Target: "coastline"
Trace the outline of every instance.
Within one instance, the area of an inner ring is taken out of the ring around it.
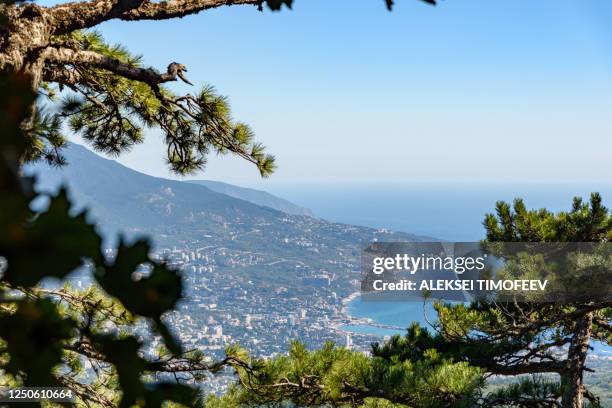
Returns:
[[[365,316],[361,317],[351,315],[349,308],[350,303],[361,297],[361,291],[356,291],[341,300],[342,306],[340,320],[331,325],[334,329],[347,334],[369,337],[374,337],[382,339],[391,335],[403,332],[406,328],[377,322],[374,318]]]
[[[348,304],[352,301],[361,296],[361,294],[359,291],[355,291],[357,292],[354,292],[349,295],[341,300],[341,302],[343,306],[343,313],[345,309],[348,309]]]
[[[354,335],[354,334],[379,337],[376,333],[372,332],[372,333],[357,332],[349,329],[350,327],[357,326],[371,326],[374,322],[374,320],[370,318],[360,318],[351,315],[349,311],[349,304],[362,295],[358,290],[341,299],[342,306],[339,318],[333,322],[330,326],[333,330],[344,333]]]

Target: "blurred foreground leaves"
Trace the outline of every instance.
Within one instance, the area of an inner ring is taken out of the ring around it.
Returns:
[[[168,359],[181,353],[180,346],[162,321],[162,315],[172,309],[181,296],[182,282],[178,273],[150,257],[151,247],[147,241],[141,240],[129,245],[122,242],[113,261],[104,256],[101,249],[102,239],[87,219],[86,213],[72,214],[69,196],[64,189],[51,199],[48,209],[39,215],[28,207],[36,195],[32,188],[33,180],[21,176],[20,163],[26,150],[27,137],[21,130],[22,123],[27,118],[35,100],[27,77],[16,75],[1,75],[0,81],[0,238],[0,377],[3,383],[21,384],[29,386],[71,386],[83,401],[89,399],[102,405],[127,407],[136,406],[159,407],[166,400],[193,407],[199,399],[197,389],[175,382],[158,382],[144,381],[148,362],[142,355],[142,342],[131,332],[110,324],[128,315],[150,321],[164,340]],[[108,396],[96,393],[92,385],[76,383],[73,377],[61,374],[68,371],[67,366],[78,366],[78,359],[83,356],[94,357],[114,373],[121,392]],[[45,277],[64,278],[80,266],[94,271],[93,276],[104,293],[98,298],[89,295],[80,297],[65,291],[47,291],[39,284]],[[133,273],[144,267],[150,271],[144,278],[135,281]],[[116,299],[126,309],[117,313]],[[61,309],[61,300],[68,302],[72,307]],[[108,322],[98,316],[109,316]],[[93,324],[96,315],[99,324]]]

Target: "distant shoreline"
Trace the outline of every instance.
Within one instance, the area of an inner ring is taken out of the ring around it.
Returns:
[[[404,331],[403,327],[394,326],[378,322],[373,317],[359,317],[351,315],[349,311],[349,304],[356,299],[361,297],[361,291],[357,291],[352,293],[348,296],[342,299],[342,314],[343,322],[337,324],[334,328],[344,333],[349,333],[353,335],[372,336],[383,339],[391,334],[380,334],[379,329],[398,331]],[[355,328],[355,326],[360,326],[364,328],[368,328],[371,330],[360,331],[362,330],[351,330],[351,327]]]
[[[348,302],[349,303],[360,296],[362,294],[358,291],[351,293],[350,295],[342,299],[341,303],[342,301],[343,306],[348,306]]]
[[[353,301],[361,296],[360,291],[356,291],[341,299],[342,308],[341,311],[341,318],[330,326],[335,330],[339,332],[345,333],[367,335],[364,333],[357,333],[346,328],[351,326],[358,325],[365,325],[369,326],[374,323],[374,320],[370,318],[361,318],[352,316],[349,312],[349,304]],[[374,333],[369,334],[375,336],[379,337]]]
[[[335,325],[335,329],[344,332],[348,332],[341,327],[343,326],[349,325],[354,323],[354,317],[351,316],[349,312],[349,303],[361,296],[359,291],[356,291],[341,299],[342,308],[341,311],[341,321]]]

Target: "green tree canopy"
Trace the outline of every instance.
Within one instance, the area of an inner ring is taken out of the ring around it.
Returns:
[[[585,406],[585,398],[595,405],[599,403],[597,397],[587,389],[584,383],[584,373],[589,370],[586,359],[590,341],[594,339],[610,344],[612,340],[611,311],[612,304],[607,301],[592,300],[583,302],[561,303],[517,303],[505,304],[475,303],[468,306],[460,305],[438,305],[439,329],[444,342],[443,349],[460,359],[482,368],[493,374],[510,375],[551,373],[558,376],[559,384],[544,399],[554,406],[558,403],[564,408]],[[601,196],[594,192],[587,203],[576,197],[570,211],[555,213],[545,210],[527,210],[522,200],[515,200],[514,205],[502,202],[497,202],[496,213],[487,215],[484,222],[488,242],[609,242],[612,232],[612,216],[607,208],[603,206]]]
[[[442,408],[447,407],[472,407],[483,384],[481,370],[464,362],[455,362],[437,352],[435,348],[422,345],[429,342],[433,345],[433,340],[428,333],[414,324],[404,338],[395,337],[382,346],[375,345],[371,356],[328,343],[320,350],[308,351],[298,342],[293,342],[288,355],[269,360],[249,360],[244,350],[229,347],[228,354],[236,357],[240,364],[234,364],[240,380],[238,385],[220,399],[209,400],[207,404],[224,406],[273,405],[291,402],[298,406],[373,406],[389,407],[393,406]]]
[[[308,405],[306,398],[312,396],[316,405],[330,404],[335,405],[367,406],[373,403],[387,405],[397,404],[408,407],[444,407],[467,406],[496,407],[549,407],[578,408],[599,406],[599,398],[584,384],[584,373],[589,370],[587,359],[592,339],[611,345],[612,339],[612,303],[596,298],[580,302],[562,303],[476,301],[470,304],[435,303],[438,318],[431,333],[413,324],[404,337],[395,336],[382,345],[374,344],[369,358],[354,352],[329,348],[324,351],[295,353],[270,361],[255,361],[251,371],[238,367],[240,382],[226,401],[232,403],[248,401],[256,403],[290,401],[300,405]],[[484,222],[487,234],[486,243],[506,242],[609,242],[612,232],[612,214],[603,206],[600,194],[593,194],[587,204],[576,197],[570,211],[555,213],[545,210],[527,210],[522,200],[516,200],[513,205],[497,202],[496,213],[487,215]],[[487,394],[484,387],[486,378],[491,375],[508,376],[516,379],[511,385]]]

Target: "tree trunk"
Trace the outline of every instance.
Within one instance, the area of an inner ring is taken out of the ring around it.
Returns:
[[[37,93],[43,80],[44,59],[41,55],[41,51],[50,44],[53,24],[45,8],[32,3],[32,4],[4,6],[0,9],[0,16],[2,24],[0,28],[0,72],[8,72],[25,74],[30,82],[30,86],[33,92]],[[22,124],[23,129],[30,129],[34,123],[36,111],[36,104],[34,101],[29,110],[29,114]]]
[[[593,312],[590,312],[576,320],[575,333],[568,351],[568,355],[567,364],[561,378],[563,387],[562,404],[563,408],[584,408],[584,391],[583,376],[592,328],[593,318]]]
[[[43,64],[40,54],[50,43],[53,32],[53,22],[46,9],[35,4],[28,4],[21,6],[5,6],[0,9],[2,25],[0,25],[0,71],[25,72],[33,77],[33,86],[37,87],[40,83]]]

